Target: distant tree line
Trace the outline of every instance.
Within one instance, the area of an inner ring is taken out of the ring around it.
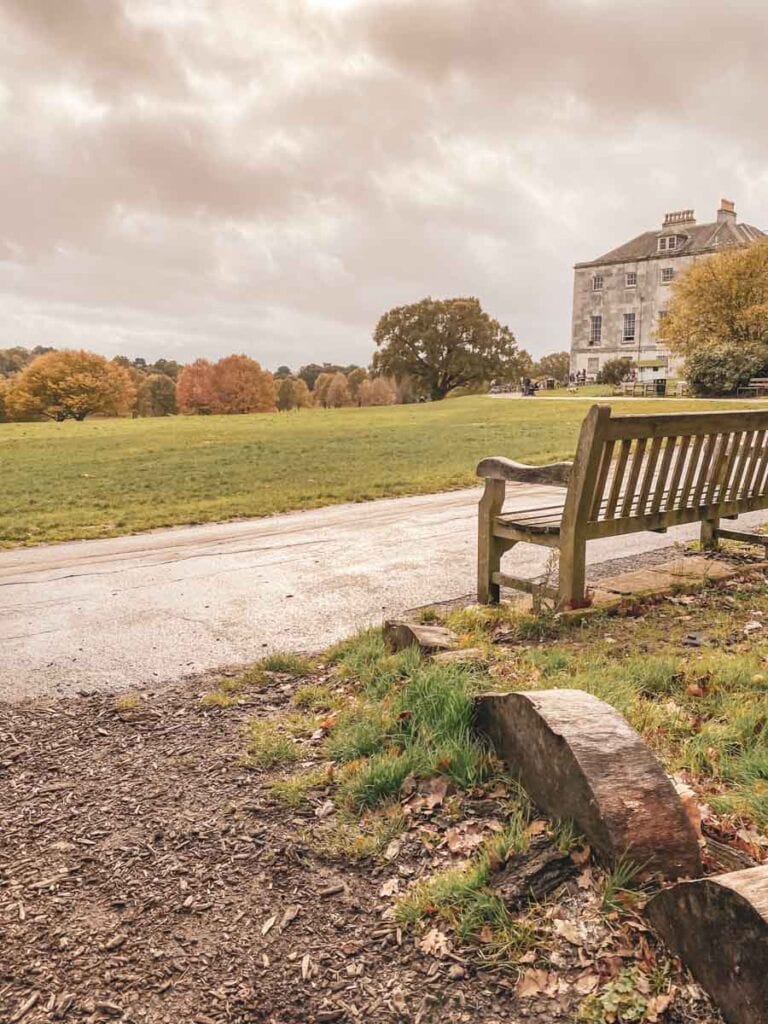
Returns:
[[[395,308],[382,316],[373,334],[376,350],[370,367],[311,362],[295,371],[283,364],[272,374],[249,356],[234,353],[215,362],[200,358],[185,366],[173,360],[117,357],[111,360],[84,350],[12,347],[0,350],[0,420],[82,420],[89,416],[170,416],[178,413],[204,415],[297,411],[314,406],[327,409],[384,406],[442,399],[448,396],[487,390],[491,384],[508,383],[515,386],[521,377],[536,375],[567,379],[568,353],[553,353],[535,364],[527,352],[518,348],[511,330],[490,317],[475,298],[426,299],[412,305]]]

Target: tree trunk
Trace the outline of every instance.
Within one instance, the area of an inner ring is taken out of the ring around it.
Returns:
[[[554,817],[574,821],[597,851],[610,863],[624,855],[644,873],[657,873],[665,877],[697,876],[702,870],[697,836],[674,786],[641,738],[614,708],[583,691],[559,690],[481,695],[476,702],[476,724],[487,735],[536,804]]]
[[[660,893],[649,902],[646,912],[652,924],[675,954],[681,957],[696,979],[711,995],[729,1024],[768,1024],[768,864],[757,867],[689,882],[681,882]]]

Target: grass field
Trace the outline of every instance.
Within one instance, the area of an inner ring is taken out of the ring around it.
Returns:
[[[391,496],[433,492],[475,483],[474,466],[481,456],[500,453],[524,461],[547,461],[571,456],[589,402],[570,399],[509,400],[473,397],[432,404],[378,408],[303,411],[272,415],[94,420],[84,422],[0,424],[0,547],[129,533],[156,527],[221,520]],[[618,411],[641,412],[733,408],[733,402],[625,400],[612,403]]]

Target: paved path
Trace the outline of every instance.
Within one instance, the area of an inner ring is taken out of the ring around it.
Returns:
[[[476,489],[419,497],[376,501],[225,524],[175,528],[124,538],[76,542],[0,552],[0,698],[13,699],[45,693],[67,693],[83,689],[152,686],[227,664],[246,662],[274,649],[316,651],[362,627],[410,607],[468,595],[474,583]],[[651,551],[697,535],[696,526],[673,529],[667,535],[643,534],[590,543],[587,551],[590,563]],[[518,573],[534,575],[544,569],[548,550],[520,544],[508,558]],[[512,500],[525,504],[526,486],[511,487]],[[744,524],[767,520],[768,512],[742,517]]]

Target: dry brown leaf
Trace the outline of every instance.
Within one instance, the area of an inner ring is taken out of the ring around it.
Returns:
[[[450,951],[451,946],[448,938],[439,928],[431,928],[417,944],[423,953],[433,956],[437,958],[441,958]]]
[[[554,928],[556,933],[567,940],[571,944],[578,946],[582,944],[582,936],[576,924],[562,919],[554,919]]]
[[[586,864],[591,859],[591,847],[587,844],[576,848],[570,851],[570,856],[574,863],[579,866]]]
[[[446,830],[445,837],[448,848],[452,853],[461,854],[466,854],[470,853],[482,844],[484,828],[482,823],[474,822],[464,823]]]
[[[669,993],[653,996],[648,1000],[646,1008],[646,1021],[653,1022],[659,1021],[662,1014],[664,1014],[670,1005],[674,996],[674,991]]]
[[[261,935],[264,936],[268,933],[277,921],[277,914],[273,915],[265,921],[261,928]]]
[[[521,974],[516,987],[516,994],[521,998],[530,998],[541,994],[546,988],[549,983],[549,975],[547,971],[540,969],[532,968],[528,968]]]
[[[389,842],[383,854],[385,860],[390,861],[394,860],[399,855],[401,847],[401,843],[398,839],[394,839]]]
[[[587,970],[581,973],[574,983],[573,987],[580,995],[588,995],[596,989],[599,983],[599,974],[591,970]]]
[[[382,897],[391,897],[399,892],[399,880],[397,877],[386,880],[382,885],[378,894]]]

